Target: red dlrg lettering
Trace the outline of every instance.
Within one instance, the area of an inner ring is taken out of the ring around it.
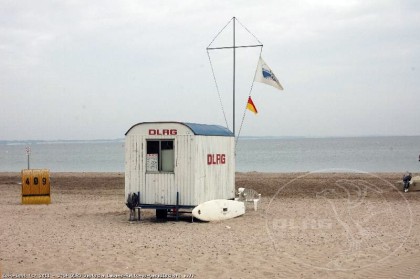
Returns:
[[[149,135],[177,135],[177,130],[175,129],[161,129],[163,130],[157,129],[149,129]]]
[[[224,154],[208,154],[207,157],[207,164],[210,165],[214,165],[225,164],[226,162],[226,155]]]

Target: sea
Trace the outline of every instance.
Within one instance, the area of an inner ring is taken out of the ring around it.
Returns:
[[[372,172],[420,172],[419,156],[420,152],[420,136],[378,136],[376,137],[349,137],[307,138],[243,137],[238,140],[236,148],[236,172]],[[45,168],[53,172],[124,172],[125,165],[124,156],[124,139],[116,140],[66,141],[0,141],[0,172],[18,172],[27,168],[29,158],[29,168]],[[27,150],[29,146],[30,150],[29,157]]]

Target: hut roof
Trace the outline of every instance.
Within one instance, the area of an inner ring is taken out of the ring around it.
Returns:
[[[192,123],[181,123],[187,126],[192,130],[195,135],[216,136],[232,136],[233,138],[233,133],[225,127],[217,125],[202,124]]]
[[[218,125],[201,124],[195,123],[178,122],[168,121],[164,121],[162,122],[144,122],[138,123],[132,126],[125,134],[126,136],[130,131],[130,130],[136,126],[143,124],[158,123],[175,123],[187,126],[194,134],[194,135],[213,136],[223,136],[232,137],[234,136],[232,132],[228,129],[222,126]]]

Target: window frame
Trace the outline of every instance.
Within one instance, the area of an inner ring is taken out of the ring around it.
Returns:
[[[146,155],[151,154],[158,154],[158,170],[156,171],[151,171],[147,170],[147,161],[146,162],[146,173],[150,173],[154,174],[159,173],[174,173],[175,171],[175,139],[171,138],[172,139],[146,139]],[[172,150],[173,156],[173,169],[169,171],[164,171],[162,170],[163,166],[163,161],[162,150],[168,150]],[[158,142],[158,153],[149,153],[148,148],[149,150],[149,142]],[[172,148],[164,148],[162,149],[162,142],[171,142],[172,144]],[[147,156],[146,159],[147,160]]]

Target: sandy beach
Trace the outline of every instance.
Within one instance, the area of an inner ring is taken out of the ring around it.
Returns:
[[[192,222],[190,215],[186,215],[177,222],[173,220],[157,221],[153,210],[142,210],[142,221],[129,221],[129,211],[124,203],[124,173],[51,173],[52,204],[48,205],[21,205],[20,173],[0,173],[0,268],[4,278],[139,278],[146,276],[169,278],[420,278],[420,192],[413,189],[406,194],[401,191],[401,173],[259,173],[253,172],[236,174],[236,187],[252,188],[263,195],[257,211],[253,211],[253,204],[248,204],[246,215],[231,220],[209,223],[196,221]]]

